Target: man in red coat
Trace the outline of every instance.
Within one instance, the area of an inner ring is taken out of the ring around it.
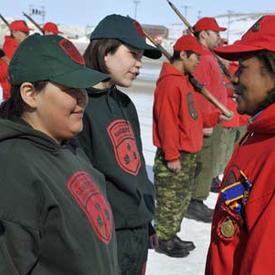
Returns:
[[[239,60],[240,66],[233,81],[236,94],[237,109],[240,114],[246,114],[251,116],[246,135],[240,142],[234,152],[226,168],[214,214],[211,235],[211,241],[208,253],[206,268],[206,275],[241,275],[256,274],[267,275],[275,274],[275,248],[274,241],[275,223],[274,219],[275,213],[275,185],[274,181],[275,175],[275,103],[275,15],[267,15],[258,20],[241,38],[232,45],[217,49],[216,53],[223,58],[230,60]]]
[[[5,52],[5,57],[0,59],[0,85],[2,86],[3,92],[3,98],[4,100],[10,97],[10,85],[8,79],[8,68],[9,62],[13,56],[14,53],[18,46],[29,34],[30,28],[29,28],[24,20],[16,20],[10,23],[10,29],[11,35],[9,36],[5,36],[4,41],[3,48],[4,54]]]
[[[210,103],[201,95],[197,93],[197,98],[200,110],[202,111],[204,134],[203,147],[201,151],[198,155],[197,164],[197,169],[195,181],[195,186],[194,190],[187,214],[187,217],[200,221],[207,222],[211,222],[212,218],[213,210],[209,208],[202,202],[208,198],[211,181],[214,173],[213,169],[215,158],[213,155],[214,148],[218,145],[216,141],[218,138],[219,133],[215,128],[221,120],[225,118],[217,108]],[[204,50],[204,52],[201,56],[199,64],[194,71],[193,74],[218,100],[226,106],[227,100],[227,91],[223,81],[224,77],[218,62],[217,58],[213,52],[220,42],[220,37],[219,32],[227,30],[226,28],[220,27],[213,17],[203,17],[197,21],[193,28],[195,32],[195,35],[202,46]]]
[[[196,39],[190,35],[186,35],[179,38],[174,46],[174,53],[169,63],[164,61],[154,94],[153,135],[153,142],[157,149],[154,166],[154,178],[156,193],[156,207],[155,220],[156,230],[159,240],[159,247],[156,251],[167,255],[171,257],[186,257],[195,247],[193,242],[181,240],[176,234],[180,231],[181,224],[191,199],[195,174],[197,153],[201,150],[202,144],[202,118],[195,97],[195,92],[189,80],[188,75],[192,72],[199,62],[199,57],[202,53],[202,48]]]

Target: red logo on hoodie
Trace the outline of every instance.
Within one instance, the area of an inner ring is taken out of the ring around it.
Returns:
[[[85,213],[94,231],[99,239],[106,244],[110,242],[112,234],[112,229],[113,225],[111,208],[105,198],[101,193],[97,185],[93,180],[88,173],[81,171],[77,172],[70,177],[68,181],[67,186],[72,195],[80,207]]]
[[[137,146],[134,134],[132,129],[130,123],[124,120],[115,120],[108,126],[107,130],[112,142],[116,158],[119,165],[124,171],[133,175],[137,175],[139,171],[141,164],[140,157]]]

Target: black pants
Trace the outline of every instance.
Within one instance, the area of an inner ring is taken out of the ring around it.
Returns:
[[[121,271],[121,275],[140,275],[145,274],[145,267],[147,259],[148,253],[148,228],[147,224],[138,228],[126,229],[122,229],[116,230],[117,243],[118,255],[118,260]]]

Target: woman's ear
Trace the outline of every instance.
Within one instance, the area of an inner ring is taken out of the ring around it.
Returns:
[[[37,104],[37,96],[38,94],[35,89],[32,83],[28,82],[25,82],[21,84],[20,89],[20,93],[23,100],[28,106],[32,108],[36,108]]]

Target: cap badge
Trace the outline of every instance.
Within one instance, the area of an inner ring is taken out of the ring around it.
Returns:
[[[136,30],[140,37],[141,36],[143,39],[145,36],[145,35],[141,26],[137,21],[133,21],[133,24]]]
[[[70,41],[66,39],[61,39],[59,43],[60,46],[71,59],[75,62],[84,66],[85,62],[83,58],[79,52],[76,48]]]

